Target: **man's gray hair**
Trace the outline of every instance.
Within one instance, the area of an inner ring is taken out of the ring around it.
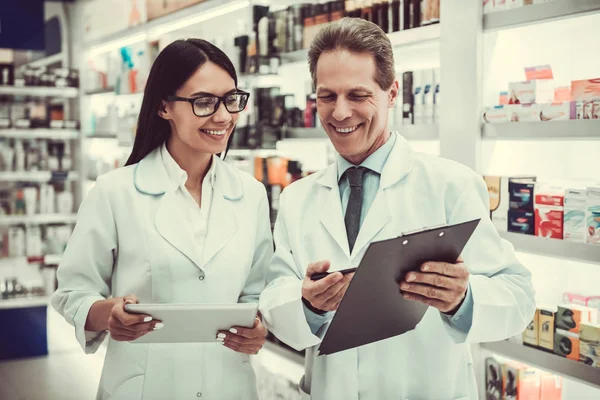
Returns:
[[[375,80],[382,90],[386,90],[391,87],[395,79],[395,73],[393,53],[391,43],[386,34],[374,23],[358,18],[345,18],[328,24],[320,30],[312,42],[308,54],[309,67],[313,83],[316,88],[316,70],[319,57],[326,52],[338,50],[344,50],[354,53],[364,53],[369,54],[373,57],[376,69]]]

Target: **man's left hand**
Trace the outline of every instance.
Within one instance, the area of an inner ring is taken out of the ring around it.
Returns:
[[[454,314],[459,308],[465,297],[469,282],[470,273],[460,257],[456,264],[452,264],[439,262],[425,262],[420,269],[421,272],[411,272],[407,273],[403,280],[399,285],[403,296],[407,299],[424,303],[436,308],[440,311],[447,314]]]

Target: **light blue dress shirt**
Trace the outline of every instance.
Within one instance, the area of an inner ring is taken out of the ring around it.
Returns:
[[[360,221],[361,226],[375,198],[379,188],[381,174],[389,156],[397,140],[397,134],[393,131],[385,144],[378,149],[359,165],[369,170],[363,175],[363,198]],[[470,286],[469,286],[463,303],[457,312],[452,316],[441,314],[446,319],[458,329],[466,333],[470,330],[472,324],[473,302]],[[356,166],[348,161],[338,154],[337,157],[338,182],[343,214],[345,215],[350,194],[350,188],[347,176],[344,175],[346,170]],[[328,312],[321,315],[313,312],[303,305],[306,318],[313,334],[317,332],[323,324],[331,318],[332,312]]]

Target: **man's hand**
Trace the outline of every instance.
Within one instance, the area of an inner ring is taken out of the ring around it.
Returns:
[[[324,311],[336,311],[355,273],[344,275],[338,272],[331,274],[324,278],[317,281],[312,281],[310,277],[314,274],[326,272],[330,267],[330,261],[322,261],[308,265],[302,288],[302,295],[314,308]]]
[[[458,309],[462,303],[465,297],[469,282],[469,273],[461,258],[459,258],[456,264],[452,264],[436,262],[426,262],[420,267],[421,272],[409,272],[404,279],[399,285],[404,298],[415,301],[421,302],[436,308],[440,311],[447,314],[454,314]]]

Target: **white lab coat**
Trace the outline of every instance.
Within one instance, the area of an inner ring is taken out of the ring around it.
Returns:
[[[482,178],[461,164],[440,158],[411,152],[407,141],[399,135],[381,175],[380,187],[360,230],[352,255],[349,251],[341,205],[335,164],[286,188],[281,197],[279,214],[274,233],[276,250],[267,277],[267,287],[260,297],[260,309],[268,327],[279,339],[298,350],[318,345],[320,338],[312,334],[306,320],[301,299],[301,284],[309,263],[325,259],[330,260],[332,270],[358,266],[370,242],[397,237],[402,233],[442,224],[454,224],[478,218],[482,220],[462,254],[471,274],[470,283],[474,303],[472,327],[467,335],[457,329],[435,308],[429,308],[417,328],[403,335],[331,355],[314,357],[311,388],[301,382],[301,388],[317,400],[377,400],[400,399],[421,400],[478,399],[469,343],[502,340],[523,331],[531,319],[535,309],[534,294],[528,270],[516,260],[511,244],[501,239],[490,220],[487,188]]]
[[[94,353],[107,333],[98,335],[83,331],[91,305],[97,300],[135,294],[141,303],[223,303],[256,302],[265,284],[265,271],[273,252],[268,203],[264,186],[248,174],[241,172],[215,157],[216,176],[206,239],[202,256],[196,249],[191,228],[178,209],[175,193],[178,184],[170,181],[158,148],[136,165],[119,169],[100,177],[80,207],[77,224],[58,270],[58,289],[52,298],[52,304],[75,329],[76,336],[86,353]],[[124,400],[151,399],[257,399],[255,377],[247,355],[230,350],[219,344],[135,344],[110,339],[98,393],[98,399]]]

